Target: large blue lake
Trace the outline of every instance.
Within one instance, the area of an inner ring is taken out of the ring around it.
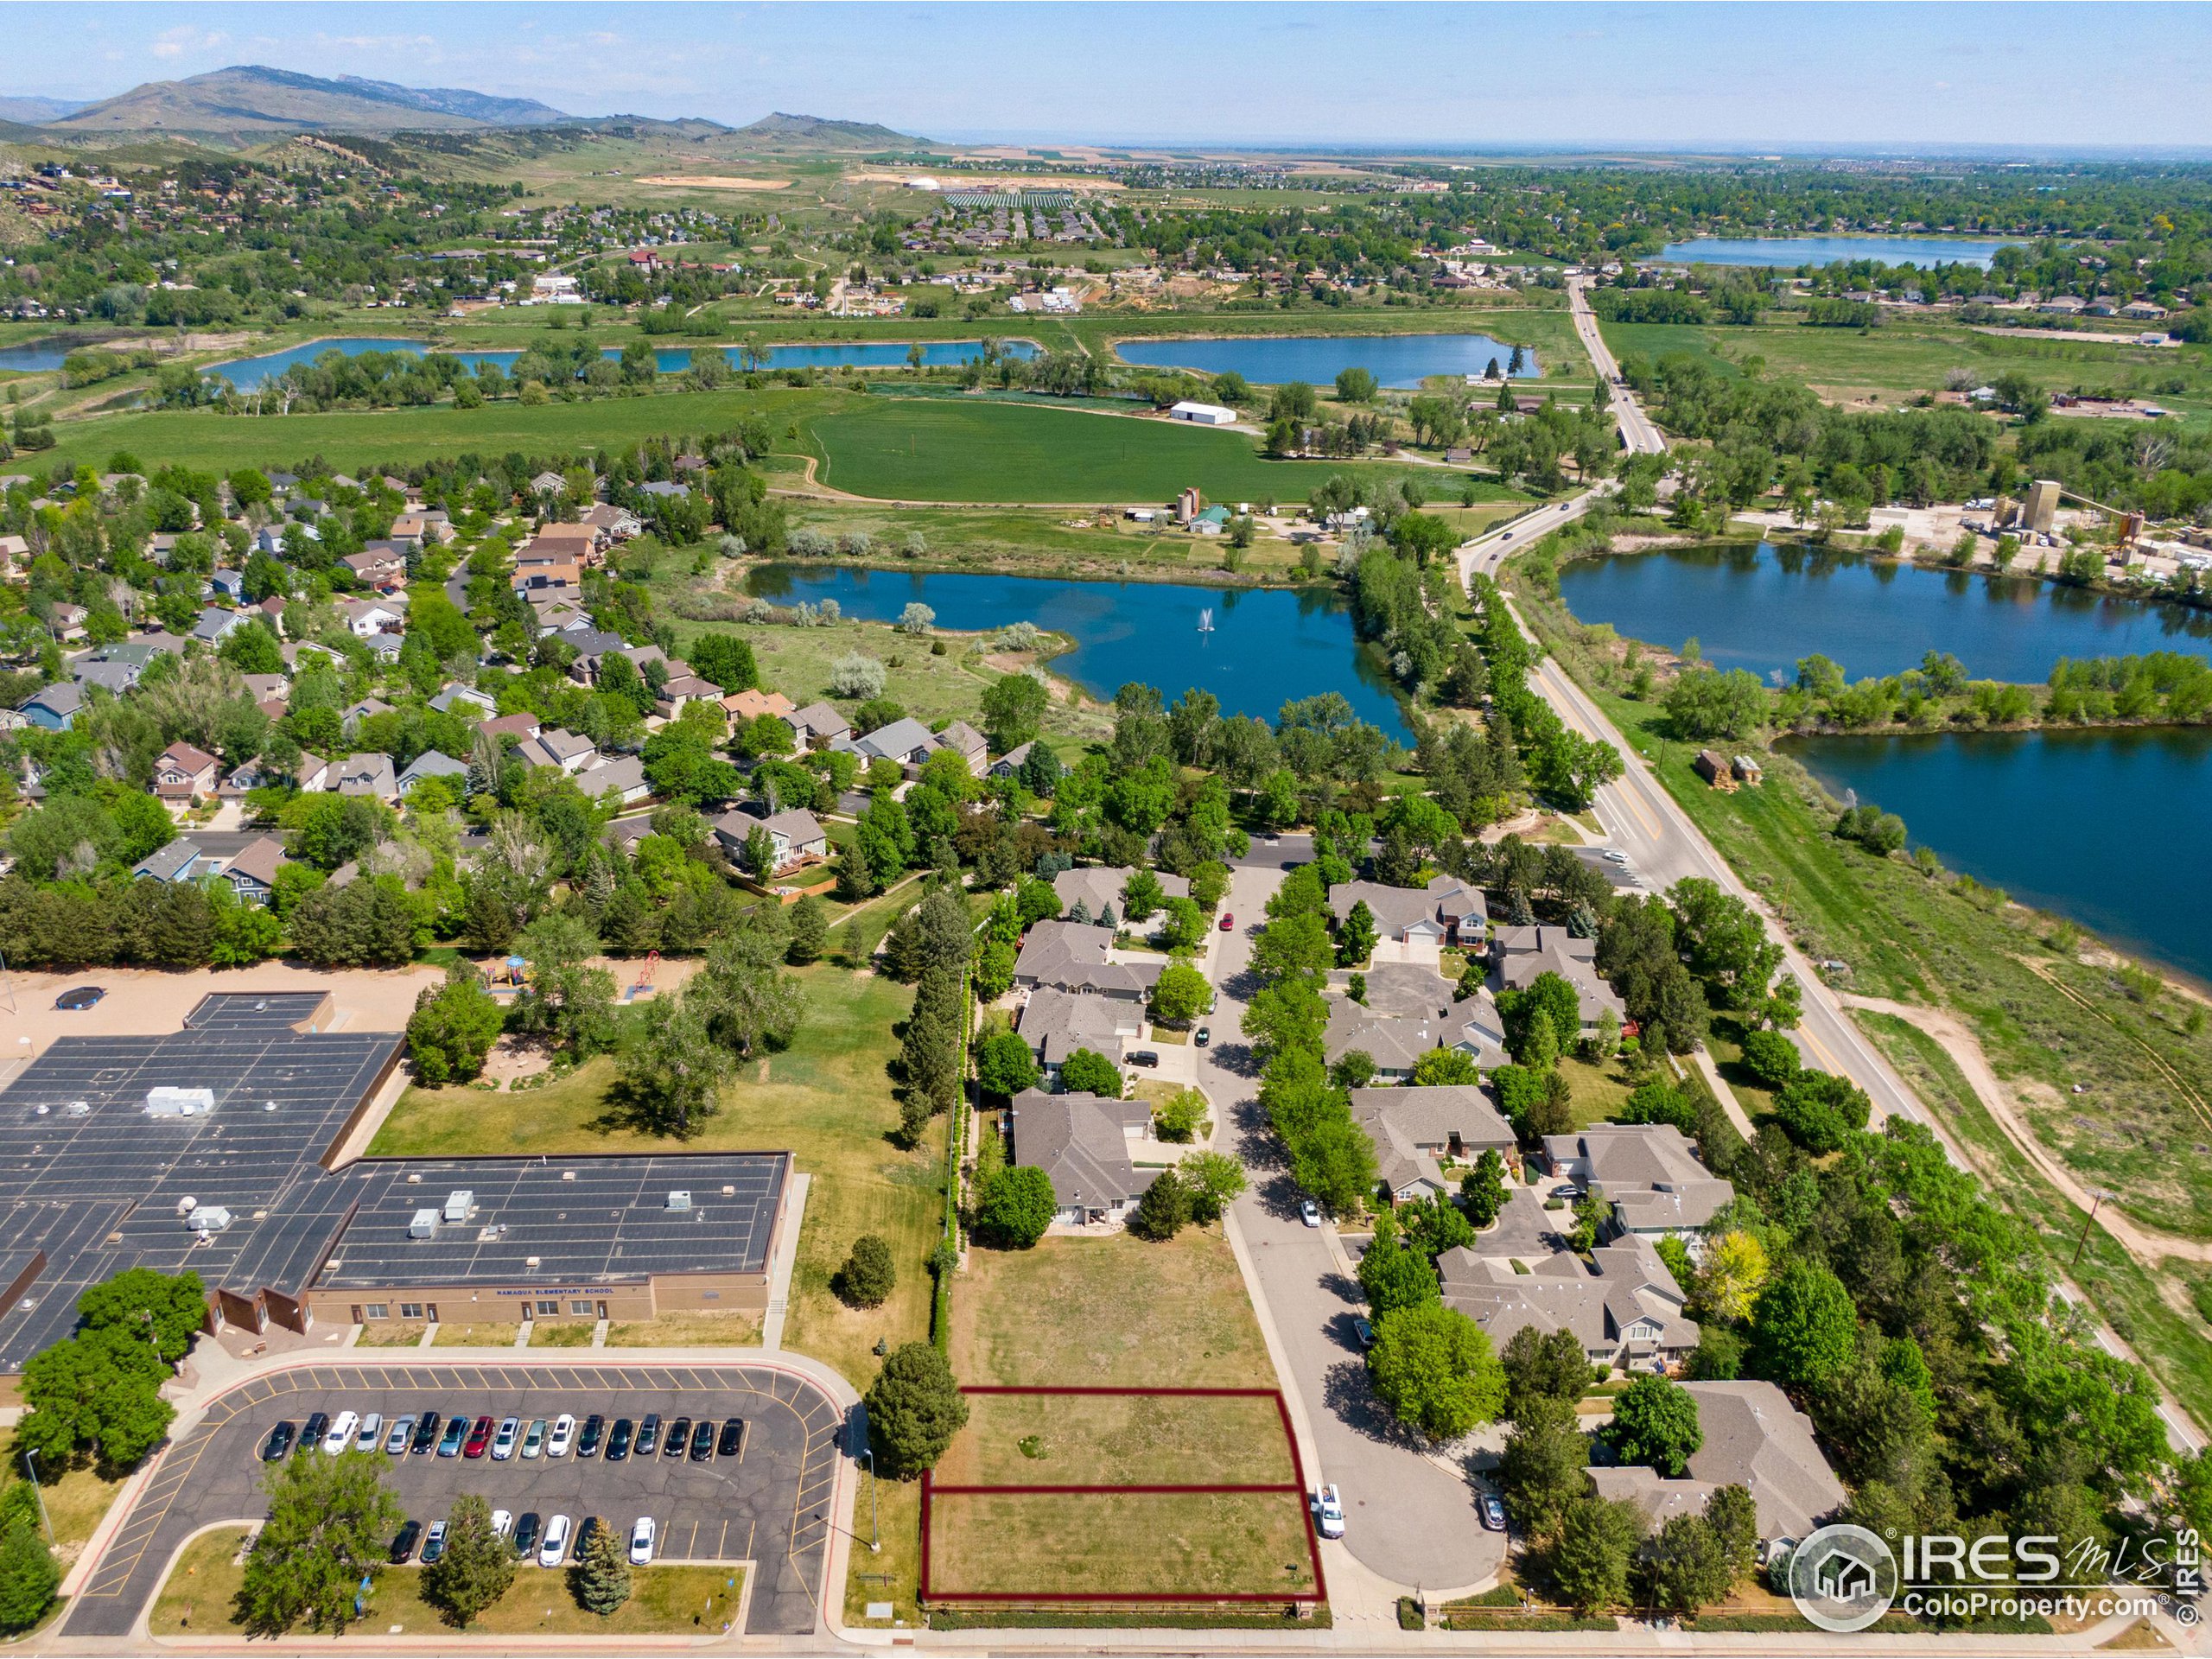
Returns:
[[[1911,264],[1924,270],[1937,264],[1965,264],[1987,269],[1998,248],[2023,244],[1991,238],[1954,238],[1912,237],[1810,236],[1807,237],[1733,238],[1703,237],[1669,245],[1649,263],[1699,264],[1782,268],[1873,260],[1890,264]]]
[[[312,341],[282,351],[212,365],[207,372],[226,377],[240,391],[251,391],[297,365],[310,364],[332,349],[351,357],[372,352],[423,353],[427,343],[410,339],[349,337]],[[905,365],[913,342],[880,341],[765,346],[759,349],[768,368]],[[721,351],[733,367],[743,367],[743,347],[704,345],[658,348],[654,356],[662,372],[681,372],[690,366],[695,352]],[[925,365],[964,365],[984,355],[984,341],[920,341]],[[471,368],[487,362],[509,370],[523,353],[518,350],[457,350],[447,353]],[[999,341],[1001,355],[1025,359],[1036,353],[1037,346],[1026,340],[1010,340]],[[607,347],[601,354],[610,359],[620,356],[620,347]],[[1,356],[0,366],[10,366]]]
[[[1579,560],[1560,569],[1560,592],[1571,612],[1585,624],[1610,623],[1621,633],[1674,650],[1694,637],[1705,658],[1720,669],[1746,668],[1765,679],[1793,677],[1797,659],[1818,652],[1840,664],[1849,677],[1885,676],[1916,667],[1929,650],[1948,652],[1975,677],[2026,683],[2044,681],[2059,659],[2177,650],[2212,657],[2212,615],[2177,607],[2102,597],[2030,579],[1947,572],[1798,546],[1734,543]]]
[[[1357,645],[1348,609],[1334,589],[1262,590],[1144,582],[1100,582],[980,575],[914,573],[816,565],[775,564],[754,570],[747,591],[785,604],[834,599],[847,617],[894,621],[912,601],[931,607],[938,626],[962,632],[1000,630],[1023,620],[1071,635],[1077,645],[1051,666],[1103,701],[1131,681],[1153,685],[1170,702],[1192,686],[1217,696],[1224,712],[1274,719],[1285,702],[1333,690],[1344,694],[1357,715],[1402,743],[1413,741],[1385,681]],[[1213,632],[1202,634],[1198,627],[1204,611],[1211,611]]]
[[[2063,913],[2116,943],[2212,982],[2212,887],[2203,874],[2212,865],[2212,728],[1823,738],[1791,743],[1789,749],[1839,798],[1847,790],[1904,817],[1914,843],[1932,847],[1949,867],[2003,888],[2020,901]],[[2116,832],[2155,826],[2155,855],[2125,855],[2116,844]]]
[[[1135,365],[1193,369],[1209,373],[1238,372],[1249,381],[1274,385],[1300,380],[1316,385],[1329,385],[1344,368],[1365,367],[1383,387],[1417,387],[1425,377],[1438,375],[1484,375],[1493,360],[1502,374],[1507,373],[1514,346],[1483,334],[1432,334],[1253,337],[1120,340],[1114,348],[1122,360]],[[1516,378],[1537,378],[1541,374],[1534,349],[1523,348],[1523,365]]]

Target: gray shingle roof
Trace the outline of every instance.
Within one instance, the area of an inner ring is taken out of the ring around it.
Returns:
[[[1811,1423],[1773,1383],[1761,1381],[1690,1382],[1684,1385],[1696,1401],[1704,1443],[1688,1462],[1686,1479],[1668,1479],[1644,1466],[1594,1467],[1589,1472],[1601,1497],[1633,1498],[1658,1522],[1677,1514],[1699,1512],[1712,1492],[1725,1484],[1744,1484],[1754,1501],[1761,1538],[1803,1537],[1845,1502],[1847,1495],[1816,1445]]]
[[[1105,931],[1077,924],[1042,920],[1033,925],[1017,960],[1014,975],[1017,984],[1080,991],[1087,990],[1132,997],[1146,996],[1162,972],[1166,963],[1118,963],[1107,961],[1109,938]]]
[[[1126,1127],[1148,1122],[1150,1109],[1140,1102],[1111,1102],[1087,1092],[1052,1095],[1032,1090],[1014,1098],[1014,1162],[1043,1169],[1052,1180],[1059,1208],[1107,1208],[1135,1199],[1149,1186],[1158,1172],[1135,1170],[1128,1159]]]
[[[1052,884],[1065,911],[1071,912],[1079,901],[1094,919],[1109,903],[1119,918],[1124,910],[1122,889],[1133,873],[1133,866],[1073,868],[1056,874]],[[1166,872],[1154,872],[1162,891],[1166,896],[1188,898],[1190,884],[1186,879]]]

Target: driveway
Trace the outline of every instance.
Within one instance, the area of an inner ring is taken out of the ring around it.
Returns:
[[[1338,1484],[1348,1515],[1344,1546],[1357,1560],[1393,1584],[1429,1591],[1466,1588],[1491,1578],[1503,1560],[1503,1537],[1481,1529],[1474,1507],[1475,1488],[1407,1440],[1372,1399],[1351,1325],[1365,1306],[1356,1281],[1342,1271],[1332,1230],[1305,1228],[1299,1217],[1298,1199],[1253,1092],[1256,1082],[1240,1025],[1252,985],[1247,976],[1254,931],[1265,921],[1264,905],[1282,878],[1279,868],[1236,868],[1224,906],[1239,918],[1236,931],[1222,938],[1214,967],[1220,998],[1212,1021],[1214,1045],[1200,1053],[1199,1078],[1221,1114],[1215,1145],[1243,1159],[1252,1185],[1234,1208],[1255,1276],[1250,1287],[1263,1320],[1272,1322],[1288,1367],[1281,1385],[1300,1402],[1315,1442],[1319,1465],[1309,1478]]]

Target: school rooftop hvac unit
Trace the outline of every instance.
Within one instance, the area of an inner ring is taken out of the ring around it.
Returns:
[[[211,1234],[224,1230],[232,1224],[232,1212],[221,1205],[197,1205],[183,1220],[188,1230],[200,1234]]]
[[[689,1211],[691,1207],[691,1195],[688,1190],[672,1190],[668,1192],[665,1207],[669,1211]]]
[[[145,1096],[144,1109],[148,1116],[160,1118],[187,1117],[211,1113],[215,1108],[214,1092],[210,1089],[162,1086],[150,1089]]]
[[[444,1203],[443,1219],[449,1224],[464,1222],[475,1213],[476,1206],[473,1190],[461,1189],[451,1192]]]
[[[439,1223],[439,1213],[435,1209],[424,1208],[416,1211],[409,1228],[409,1236],[412,1239],[423,1240],[435,1238]]]

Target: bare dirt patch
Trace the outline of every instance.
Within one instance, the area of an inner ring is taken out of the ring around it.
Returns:
[[[790,181],[732,175],[657,175],[642,176],[636,181],[641,184],[659,187],[695,188],[747,192],[779,191],[790,188]]]

